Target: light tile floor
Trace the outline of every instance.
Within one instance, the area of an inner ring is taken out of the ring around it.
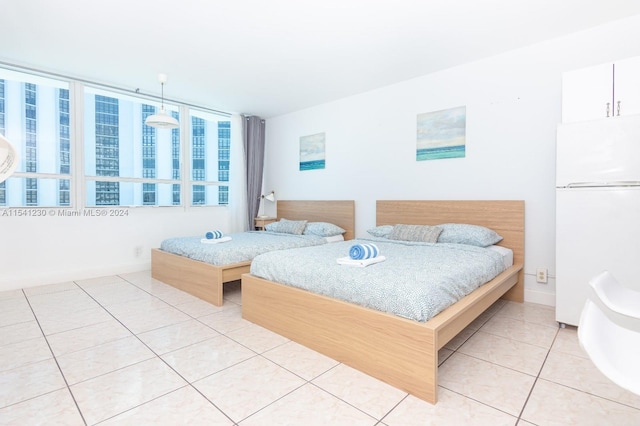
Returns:
[[[225,305],[218,308],[153,279],[145,272],[0,292],[0,425],[65,424],[244,425],[390,425],[640,425],[640,398],[617,387],[598,372],[578,345],[575,328],[559,329],[554,319],[554,308],[527,303],[522,304],[499,301],[441,350],[439,374],[440,384],[438,405],[431,405],[386,384],[242,319],[240,285],[233,282],[225,288]]]

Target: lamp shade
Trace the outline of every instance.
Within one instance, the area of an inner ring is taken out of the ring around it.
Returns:
[[[19,162],[19,158],[18,153],[8,140],[4,136],[0,135],[0,182],[4,181],[10,177],[17,167]]]
[[[162,73],[158,75],[158,80],[161,84],[161,106],[160,111],[156,114],[151,115],[147,117],[145,121],[145,125],[156,128],[165,129],[173,129],[179,127],[179,122],[173,117],[166,113],[164,106],[164,85],[167,81],[167,75]]]
[[[148,116],[145,121],[145,124],[152,127],[164,129],[171,129],[179,127],[179,122],[173,117],[166,113],[164,109],[161,109],[158,113]]]
[[[271,202],[275,202],[275,192],[273,191],[272,190],[269,194],[265,195],[263,195],[263,198]]]

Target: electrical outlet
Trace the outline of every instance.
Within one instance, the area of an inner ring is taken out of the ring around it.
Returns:
[[[135,250],[135,257],[141,257],[142,253],[142,246],[136,246],[134,252]]]
[[[536,275],[536,279],[538,283],[545,283],[545,285],[548,281],[547,273],[547,269],[545,268],[538,268],[537,271]]]

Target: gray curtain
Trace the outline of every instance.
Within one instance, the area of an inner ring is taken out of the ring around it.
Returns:
[[[254,218],[258,215],[259,207],[260,206],[264,163],[265,141],[265,121],[256,116],[245,116],[243,120],[243,138],[246,162],[247,203],[247,218],[250,224],[250,229],[253,229]]]

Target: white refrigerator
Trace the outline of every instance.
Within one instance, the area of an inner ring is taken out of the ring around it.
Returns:
[[[556,319],[560,324],[578,325],[580,314],[587,298],[590,294],[589,280],[603,270],[609,270],[622,285],[640,290],[640,115],[611,118],[578,123],[560,124],[557,130],[556,193]]]

